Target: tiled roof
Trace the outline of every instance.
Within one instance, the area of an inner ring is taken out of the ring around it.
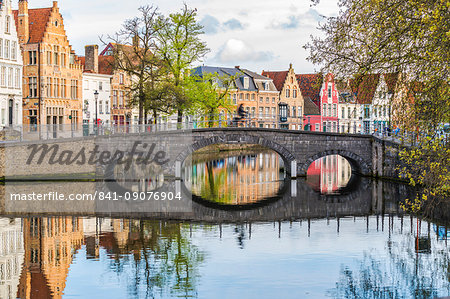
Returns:
[[[111,56],[100,56],[98,57],[98,61],[99,67],[98,65],[99,70],[98,73],[101,74],[109,75],[113,75],[114,71],[113,70],[113,66],[114,58]],[[83,56],[78,58],[80,59],[79,60],[82,65],[85,66],[85,57]],[[87,72],[92,72],[90,71],[84,71]]]
[[[263,70],[262,75],[268,77],[272,79],[278,91],[281,91],[283,87],[285,81],[288,74],[288,71],[274,71],[270,72],[268,71],[264,71]]]
[[[51,14],[52,8],[41,8],[37,9],[28,9],[29,19],[29,39],[28,43],[38,43],[42,41],[45,31],[48,22]],[[16,28],[18,28],[18,10],[14,10],[13,12],[16,25]]]
[[[296,77],[303,97],[305,98],[309,97],[316,105],[319,105],[320,99],[320,90],[323,82],[323,78],[322,74],[297,74]]]
[[[257,87],[255,86],[254,81],[250,75],[243,73],[243,70],[236,68],[217,67],[207,66],[200,66],[192,70],[192,74],[202,77],[204,73],[205,74],[212,74],[216,73],[220,76],[236,76],[235,84],[238,89],[243,90],[253,91],[257,91]],[[244,77],[249,77],[249,88],[244,90],[243,82]]]
[[[376,90],[379,82],[380,74],[367,74],[362,77],[350,80],[350,85],[353,91],[356,95],[356,100],[358,104],[371,104]]]
[[[304,97],[304,115],[320,115],[320,110],[318,106],[308,97]]]
[[[390,93],[394,93],[399,73],[390,73],[388,74],[384,74],[384,78],[387,86],[388,88],[388,92]]]

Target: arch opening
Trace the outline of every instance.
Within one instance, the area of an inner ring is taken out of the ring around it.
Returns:
[[[194,152],[186,159],[183,165],[183,177],[184,185],[191,193],[194,200],[210,205],[227,208],[252,208],[256,205],[266,204],[282,197],[285,180],[285,163],[281,156],[275,151],[257,144],[238,145],[234,144],[215,144],[204,147]]]
[[[341,155],[333,154],[319,157],[311,163],[309,165],[306,172],[307,177],[306,182],[313,190],[323,195],[340,195],[347,194],[354,191],[358,186],[361,176],[361,171],[357,162]]]

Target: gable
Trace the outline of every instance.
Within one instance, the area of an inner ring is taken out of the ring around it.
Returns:
[[[278,91],[282,91],[282,90],[288,74],[288,71],[284,71],[264,72],[263,70],[262,75],[271,79],[272,79],[275,86]]]
[[[29,19],[29,39],[28,43],[37,43],[41,42],[44,36],[45,31],[51,15],[52,8],[41,8],[37,9],[28,9]],[[16,28],[19,28],[18,19],[18,10],[14,10],[13,12]]]

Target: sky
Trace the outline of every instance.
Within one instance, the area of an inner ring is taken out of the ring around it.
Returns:
[[[323,16],[335,16],[338,12],[337,0],[323,0],[316,6],[312,6],[310,0],[170,0],[157,0],[152,2],[141,0],[129,0],[125,1],[109,0],[59,0],[58,5],[64,18],[64,25],[70,42],[78,55],[84,55],[84,46],[90,44],[98,44],[101,50],[104,46],[98,37],[117,32],[125,20],[136,16],[138,8],[143,5],[156,5],[164,15],[181,10],[184,1],[190,8],[197,8],[198,20],[204,27],[205,33],[202,38],[207,44],[210,51],[198,65],[203,65],[230,67],[239,66],[259,73],[264,70],[268,71],[287,70],[291,62],[296,73],[311,73],[320,68],[306,60],[308,53],[302,46],[309,41],[311,34],[316,36],[322,34],[317,29],[319,22],[324,23]],[[51,7],[53,2],[49,0],[28,0],[30,8]],[[17,8],[17,1],[13,0],[13,7]]]

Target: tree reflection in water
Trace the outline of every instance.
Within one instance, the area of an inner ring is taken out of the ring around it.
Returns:
[[[365,252],[363,259],[359,261],[359,269],[353,271],[350,266],[342,266],[340,274],[340,279],[336,284],[336,288],[327,292],[331,297],[338,298],[359,298],[363,299],[378,298],[436,298],[450,294],[450,254],[446,245],[437,243],[433,246],[434,251],[428,250],[423,253],[416,252],[416,242],[418,240],[406,235],[398,242],[387,241],[387,245],[388,253],[386,257],[382,257],[378,252]],[[442,294],[442,290],[448,290],[447,293]],[[426,239],[431,242],[429,235]]]
[[[128,282],[128,296],[139,298],[145,291],[145,298],[152,298],[156,296],[165,297],[197,297],[197,284],[199,277],[199,267],[204,260],[204,253],[190,242],[188,229],[181,223],[169,223],[143,220],[145,221],[137,221],[130,226],[130,238],[124,246],[118,246],[113,249],[114,259],[111,263],[111,268],[117,273],[123,275]],[[126,269],[131,269],[132,274],[126,273]]]

